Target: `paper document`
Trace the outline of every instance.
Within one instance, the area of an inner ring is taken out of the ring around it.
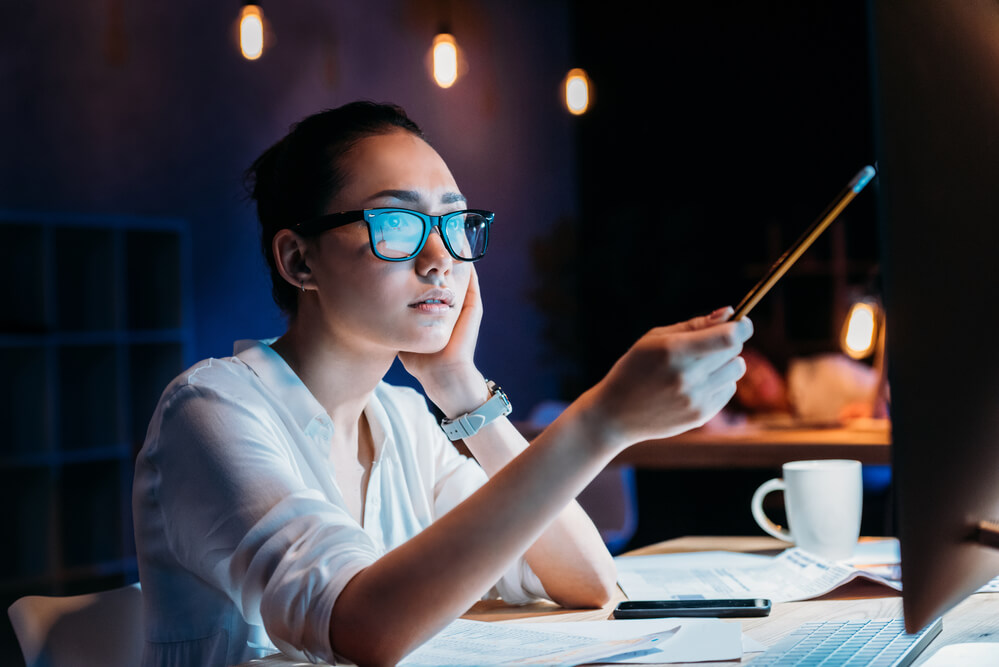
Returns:
[[[535,630],[550,630],[580,635],[599,640],[613,640],[646,636],[674,626],[679,626],[676,634],[667,642],[659,643],[657,652],[614,660],[625,664],[646,663],[722,661],[740,659],[745,651],[740,623],[710,618],[692,619],[648,619],[535,623],[516,623],[517,627]],[[749,651],[764,650],[762,645],[751,645]]]
[[[691,554],[682,554],[685,567],[671,565],[672,554],[650,556],[617,558],[618,580],[623,591],[632,600],[734,598],[759,597],[781,602],[811,599],[824,594],[856,578],[866,578],[900,591],[902,585],[897,581],[847,565],[825,560],[796,548],[791,548],[772,558],[755,556],[754,560],[740,559],[741,565],[733,565],[736,559],[727,559],[728,565],[719,563],[717,558],[705,558],[701,564],[691,566]]]
[[[638,658],[651,655],[661,656],[663,654],[656,648],[678,632],[679,626],[665,631],[637,638],[609,640],[601,641],[589,646],[565,650],[560,650],[532,658],[518,659],[502,664],[515,666],[530,665],[578,665],[595,662],[624,662],[634,657]]]
[[[858,544],[853,556],[845,562],[863,571],[899,581],[899,590],[901,586],[900,544],[897,538],[885,538],[887,539],[869,540],[862,541]],[[992,593],[999,592],[999,575],[977,590],[976,593]]]
[[[571,666],[593,662],[616,662],[615,657],[626,658],[641,654],[658,652],[658,645],[667,645],[681,625],[678,620],[661,626],[651,633],[641,636],[606,639],[584,636],[575,633],[550,631],[546,628],[538,629],[539,623],[527,629],[520,624],[490,623],[458,619],[403,660],[400,666],[433,666],[438,667],[473,664],[482,667],[498,665],[531,665],[535,664]]]
[[[996,577],[984,585],[975,592],[977,593],[995,593],[999,592],[999,577]]]

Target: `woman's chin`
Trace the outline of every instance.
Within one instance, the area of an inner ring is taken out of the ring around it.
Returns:
[[[435,354],[443,350],[447,345],[450,340],[450,330],[434,332],[433,335],[423,335],[412,341],[407,345],[403,351],[415,354]],[[423,332],[427,334],[431,332]]]

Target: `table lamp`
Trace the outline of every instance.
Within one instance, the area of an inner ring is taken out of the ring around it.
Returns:
[[[873,356],[873,368],[877,378],[874,393],[871,399],[871,414],[876,416],[879,411],[879,403],[886,397],[885,348],[885,318],[883,309],[877,299],[869,297],[853,302],[843,325],[840,340],[842,351],[854,360],[861,360]]]

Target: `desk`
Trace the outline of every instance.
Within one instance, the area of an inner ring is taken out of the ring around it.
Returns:
[[[767,646],[771,645],[803,622],[826,620],[893,617],[902,615],[901,598],[892,591],[875,584],[859,581],[843,587],[817,600],[774,604],[770,617],[737,621],[741,623],[746,634]],[[999,594],[974,594],[945,615],[943,631],[913,664],[918,666],[942,646],[953,643],[983,641],[999,634]],[[608,619],[615,604],[626,597],[619,590],[616,599],[600,610],[566,611],[554,605],[541,603],[524,607],[510,607],[498,602],[480,602],[464,617],[475,620],[512,622],[549,620],[556,621]],[[679,553],[710,550],[723,550],[775,554],[790,545],[768,537],[687,537],[672,540],[633,551],[628,555],[643,555],[659,553]],[[738,662],[696,663],[700,665],[723,665],[742,664]],[[751,662],[752,653],[744,662]]]
[[[785,462],[796,460],[840,458],[858,460],[866,464],[890,464],[891,432],[887,421],[860,428],[768,428],[751,426],[695,430],[670,438],[642,442],[627,448],[613,462],[644,468],[678,469],[683,468],[778,468]]]
[[[864,582],[853,582],[817,600],[774,604],[770,617],[735,621],[741,623],[746,634],[768,647],[799,625],[810,621],[893,617],[902,615],[901,598],[887,588]],[[943,631],[912,665],[918,666],[945,644],[988,640],[999,633],[999,594],[974,594],[944,616]],[[605,620],[610,618],[614,606],[626,596],[619,590],[613,600],[601,609],[576,611],[563,609],[551,603],[542,603],[513,607],[498,601],[478,602],[463,618],[482,621],[516,623],[520,622]],[[659,553],[678,553],[709,550],[723,550],[775,554],[789,545],[769,537],[688,537],[672,540],[631,552],[629,556]],[[289,667],[298,663],[275,656],[246,663],[246,667]],[[728,666],[750,662],[756,654],[749,654],[745,660],[694,664],[700,666]]]

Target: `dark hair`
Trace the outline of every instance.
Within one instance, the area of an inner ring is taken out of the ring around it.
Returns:
[[[282,278],[277,270],[271,242],[278,231],[323,214],[329,203],[343,187],[347,175],[342,166],[342,159],[358,141],[370,136],[386,134],[400,128],[426,140],[421,130],[398,105],[358,101],[312,115],[293,125],[288,134],[260,156],[245,173],[245,181],[250,195],[256,202],[261,231],[261,248],[271,273],[273,299],[284,313],[293,318],[297,312],[297,289]]]

